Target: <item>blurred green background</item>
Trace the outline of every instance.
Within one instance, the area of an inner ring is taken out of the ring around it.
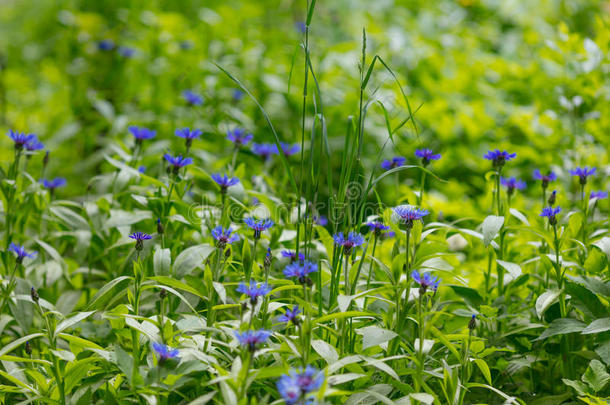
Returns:
[[[114,153],[117,140],[125,149],[131,141],[127,125],[143,125],[158,130],[156,142],[145,151],[144,164],[159,163],[160,153],[182,144],[173,134],[175,127],[202,127],[206,136],[194,146],[207,170],[217,170],[230,159],[230,145],[223,139],[227,129],[240,125],[253,132],[258,143],[273,138],[253,101],[235,96],[236,87],[212,62],[227,68],[251,90],[269,113],[283,141],[300,141],[303,64],[301,23],[305,20],[305,1],[245,1],[15,1],[0,2],[0,129],[36,133],[51,151],[50,175],[67,176],[70,186],[59,192],[65,195],[83,195],[88,179],[110,168],[102,156]],[[444,155],[434,169],[439,175],[453,181],[445,185],[444,195],[464,200],[485,190],[483,154],[488,148],[508,148],[520,157],[507,174],[531,179],[531,167],[551,167],[568,181],[567,169],[579,165],[602,166],[608,162],[610,115],[609,95],[610,2],[589,0],[523,0],[395,1],[319,0],[310,29],[310,50],[322,97],[332,152],[341,153],[348,117],[358,115],[359,71],[363,27],[367,33],[367,64],[379,54],[396,73],[416,113],[419,137],[410,124],[399,129],[396,143],[387,145],[383,156],[404,155],[412,162],[415,147],[430,146]],[[394,126],[409,116],[396,85],[387,71],[376,69],[365,94],[367,101],[381,100]],[[382,110],[372,102],[366,121],[366,166],[371,169],[387,136]],[[448,215],[461,213],[463,206],[433,193],[439,207]],[[205,97],[203,106],[188,107],[180,94],[189,88]],[[2,136],[0,160],[5,166],[13,159],[9,138]],[[100,50],[99,41],[112,40],[114,49]],[[340,157],[330,161],[328,170],[339,170]],[[123,55],[124,46],[134,50],[132,57]],[[32,168],[42,159],[32,158]]]

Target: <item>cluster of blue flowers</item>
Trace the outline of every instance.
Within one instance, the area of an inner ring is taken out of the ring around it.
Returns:
[[[298,404],[298,402],[305,403],[307,395],[320,389],[324,382],[324,374],[311,366],[307,366],[304,370],[291,370],[288,374],[284,375],[278,380],[277,385],[278,391],[288,405]]]

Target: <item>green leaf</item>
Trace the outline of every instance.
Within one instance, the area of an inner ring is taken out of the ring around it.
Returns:
[[[56,335],[68,328],[80,322],[97,311],[89,311],[87,312],[82,312],[75,315],[69,318],[65,319],[58,324],[55,330]]]
[[[153,257],[153,270],[155,275],[160,276],[164,276],[169,275],[171,266],[171,252],[169,248],[161,248],[157,247],[155,250]]]
[[[590,323],[581,333],[584,334],[594,334],[604,332],[610,330],[610,318],[600,318],[602,319],[597,319]]]
[[[522,270],[519,264],[518,264],[497,259],[496,262],[501,266],[509,273],[510,277],[506,277],[506,283],[508,283],[513,280],[517,279],[522,273]]]
[[[39,337],[43,336],[43,333],[35,333],[23,337],[16,340],[6,345],[0,349],[0,356],[2,356],[8,353],[9,353],[15,348],[29,341]]]
[[[365,350],[371,347],[377,346],[381,344],[389,341],[398,336],[398,334],[390,330],[385,329],[374,326],[368,326],[356,330],[356,334],[357,333],[363,336],[362,350]]]
[[[132,278],[128,276],[121,276],[114,279],[105,285],[96,293],[88,307],[89,309],[96,308],[100,308],[106,304],[112,297],[115,289],[123,288],[122,283]]]
[[[552,336],[561,335],[578,332],[581,332],[585,327],[584,323],[575,319],[569,318],[558,318],[553,321],[549,326],[536,340],[542,340]]]
[[[187,292],[196,296],[202,299],[207,300],[207,298],[194,288],[182,282],[170,277],[166,276],[156,276],[154,277],[150,277],[150,279],[167,286],[180,290]]]
[[[316,339],[311,342],[311,346],[318,354],[322,358],[330,365],[338,361],[339,357],[335,347],[320,339]]]
[[[541,319],[544,313],[557,299],[561,293],[561,290],[556,289],[552,289],[546,291],[537,298],[535,306],[537,316]]]
[[[477,365],[481,372],[485,378],[488,384],[492,385],[491,374],[490,370],[486,362],[482,359],[474,359],[474,361]]]
[[[590,275],[591,274],[596,275],[601,273],[606,267],[608,263],[607,256],[600,250],[595,248],[589,249],[589,254],[587,258],[584,263],[584,267]]]
[[[599,360],[593,359],[589,364],[589,366],[582,377],[582,380],[588,384],[593,390],[596,393],[604,389],[605,385],[610,381],[610,374],[606,373],[606,368]]]
[[[594,245],[601,249],[601,250],[606,256],[609,261],[610,259],[610,237],[606,236],[604,236],[598,241],[593,243],[593,246]]]
[[[181,252],[176,258],[172,270],[172,274],[177,278],[181,278],[185,275],[189,274],[197,267],[202,266],[207,257],[213,252],[215,248],[207,244],[202,244],[190,247]]]
[[[478,291],[472,288],[463,286],[455,285],[448,285],[453,289],[455,293],[469,302],[473,306],[478,307],[483,303],[483,299],[478,292]]]
[[[491,242],[495,238],[502,227],[504,223],[504,216],[499,216],[491,215],[486,217],[482,224],[483,243],[487,247]]]
[[[326,322],[331,320],[347,318],[353,317],[364,316],[374,317],[376,314],[368,312],[352,311],[347,312],[338,312],[326,315],[313,320],[312,323],[314,325],[320,323]]]
[[[607,309],[601,302],[597,296],[588,289],[576,283],[568,281],[565,287],[567,294],[571,296],[571,303],[576,307],[590,316],[594,318],[600,318],[607,315]]]

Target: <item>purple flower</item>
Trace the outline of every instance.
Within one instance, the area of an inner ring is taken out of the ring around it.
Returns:
[[[24,145],[25,149],[28,151],[35,151],[40,150],[44,148],[44,144],[37,139],[36,135],[32,134],[30,134],[30,139]]]
[[[404,224],[408,229],[412,228],[414,221],[420,220],[421,221],[423,217],[429,214],[428,210],[418,208],[414,206],[408,205],[401,205],[393,208],[393,220],[398,223]]]
[[[173,157],[167,153],[164,156],[165,160],[169,163],[173,171],[173,174],[178,174],[180,168],[184,167],[193,163],[193,159],[189,157],[184,158],[180,155]]]
[[[158,361],[161,366],[164,363],[168,360],[173,359],[177,357],[179,353],[178,349],[172,349],[164,344],[155,342],[154,341],[152,345],[158,357]]]
[[[23,149],[27,144],[37,140],[36,135],[32,134],[28,134],[16,132],[10,129],[7,135],[13,140],[15,149]]]
[[[417,271],[415,269],[412,273],[412,277],[420,286],[420,291],[424,294],[429,287],[432,291],[436,292],[436,291],[441,280],[436,277],[437,276],[433,276],[429,273],[425,273],[421,274]]]
[[[503,186],[507,188],[507,193],[509,196],[513,194],[515,189],[517,189],[521,190],[525,188],[527,184],[523,181],[515,178],[514,177],[508,178],[501,177],[500,181]]]
[[[138,231],[139,232],[135,232],[130,235],[129,234],[129,238],[133,239],[137,242],[136,243],[135,249],[139,251],[143,249],[143,241],[152,239],[152,236],[146,233]]]
[[[381,163],[381,167],[386,170],[389,170],[394,168],[399,167],[404,165],[407,159],[401,156],[396,156],[398,157],[395,157],[390,160],[385,160]]]
[[[296,252],[289,250],[283,250],[281,253],[282,256],[290,259],[291,263],[294,263],[297,259],[297,257]],[[305,261],[305,256],[301,251],[298,255],[298,259],[301,261]]]
[[[291,156],[299,152],[301,147],[297,144],[290,144],[282,142],[280,142],[281,149],[285,156]]]
[[[251,133],[247,133],[244,129],[238,127],[232,130],[227,130],[227,139],[234,143],[236,147],[239,147],[247,144],[253,139],[253,135]]]
[[[415,152],[415,156],[421,158],[422,162],[422,164],[424,167],[428,165],[430,161],[434,160],[438,160],[441,158],[441,154],[434,154],[434,152],[430,149],[425,148],[427,149],[417,149]]]
[[[97,44],[98,49],[104,51],[109,51],[114,49],[115,45],[115,43],[110,39],[106,39],[99,41]]]
[[[557,222],[556,215],[561,211],[561,207],[557,206],[557,207],[544,207],[540,215],[542,217],[547,217],[550,225],[555,225]]]
[[[129,47],[125,46],[119,46],[117,50],[118,54],[123,57],[126,58],[130,58],[134,56],[135,52],[136,52],[134,48]]]
[[[22,263],[24,258],[34,258],[38,252],[34,251],[32,253],[28,253],[23,246],[19,245],[20,244],[11,243],[9,246],[8,251],[13,252],[17,256],[16,260],[18,264]]]
[[[213,237],[217,242],[217,246],[222,249],[228,244],[231,244],[239,240],[239,236],[236,234],[232,234],[233,230],[230,227],[225,229],[220,225],[218,225],[213,229],[211,233]]]
[[[569,171],[571,175],[580,177],[579,178],[580,182],[581,185],[585,185],[587,182],[587,177],[592,175],[596,173],[596,168],[594,167],[590,168],[586,167],[582,168],[578,167],[580,168],[573,169]]]
[[[58,177],[51,180],[43,179],[39,182],[46,188],[52,191],[53,191],[57,188],[62,187],[67,183],[66,179],[61,177]]]
[[[301,284],[310,284],[311,281],[308,274],[318,271],[318,266],[316,263],[309,261],[305,260],[292,263],[285,267],[283,272],[285,277],[289,278],[296,277]]]
[[[241,90],[239,89],[234,89],[232,93],[232,97],[233,101],[240,101],[243,97],[245,93]]]
[[[187,103],[191,105],[198,106],[203,104],[204,98],[200,95],[190,90],[186,90],[182,92],[182,96]]]
[[[138,167],[138,172],[142,173],[143,175],[146,171],[146,166],[142,165]]]
[[[199,129],[193,129],[191,132],[190,128],[186,127],[187,128],[176,129],[175,131],[175,135],[177,136],[185,139],[186,147],[190,148],[194,139],[198,139],[202,134],[202,131]]]
[[[510,153],[506,151],[501,151],[497,149],[492,151],[488,151],[484,156],[484,158],[493,162],[493,168],[500,169],[504,166],[505,162],[512,160],[516,157],[516,153]]]
[[[239,179],[235,177],[229,177],[225,174],[224,176],[219,173],[216,173],[211,176],[214,181],[219,185],[221,189],[221,193],[225,194],[228,188],[229,187],[233,186],[239,183]]]
[[[278,153],[278,149],[276,144],[269,144],[271,143],[264,144],[252,143],[252,152],[257,155],[261,157],[265,160],[267,160],[273,155]]]
[[[328,220],[326,216],[322,215],[318,216],[314,216],[313,219],[316,224],[320,226],[325,226],[328,224]]]
[[[135,138],[137,143],[140,143],[144,140],[153,139],[156,135],[156,131],[150,129],[145,127],[131,126],[128,129],[134,137]]]
[[[291,322],[296,325],[298,325],[299,321],[299,320],[297,316],[301,313],[300,307],[299,309],[298,305],[293,307],[293,309],[288,309],[285,314],[282,315],[278,317],[278,321],[281,322],[287,322],[285,323]]]
[[[289,374],[281,376],[276,385],[279,393],[285,401],[287,405],[292,405],[296,404],[300,401],[304,401],[301,403],[310,403],[304,399],[308,394],[317,390],[321,387],[324,382],[324,374],[311,366],[307,366],[304,370],[297,371],[292,369]]]
[[[243,282],[240,283],[236,290],[236,291],[246,295],[250,297],[251,302],[253,306],[255,305],[259,296],[264,296],[268,294],[271,290],[267,283],[262,283],[259,285],[253,280],[251,280],[249,285]]]
[[[242,333],[234,330],[234,334],[240,344],[241,345],[248,348],[248,350],[254,352],[258,346],[265,343],[270,336],[271,336],[272,332],[267,330],[262,329],[253,331],[249,330]]]
[[[364,243],[364,239],[362,235],[358,233],[354,232],[349,232],[346,238],[343,233],[339,232],[332,237],[336,245],[343,247],[346,254],[349,254],[353,248],[361,245]]]
[[[533,178],[536,180],[541,180],[542,184],[542,188],[545,189],[548,187],[549,182],[556,180],[557,177],[555,173],[551,171],[548,172],[548,174],[544,175],[539,171],[541,170],[536,169],[533,173]]]
[[[254,230],[254,238],[259,239],[262,231],[268,229],[274,225],[273,221],[269,219],[260,219],[258,220],[252,217],[248,217],[243,220],[250,228]]]
[[[375,233],[378,236],[385,231],[389,230],[391,228],[390,227],[383,224],[382,222],[378,221],[374,221],[366,223],[366,226],[368,226],[370,231]]]
[[[608,197],[608,193],[604,191],[591,191],[590,195],[590,199],[595,199],[593,198],[600,199],[606,198]]]
[[[300,22],[295,22],[295,27],[299,33],[305,34],[307,26],[305,22],[304,22],[298,21]]]

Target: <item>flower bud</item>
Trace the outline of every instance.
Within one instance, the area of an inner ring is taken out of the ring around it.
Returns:
[[[477,315],[473,314],[468,324],[468,327],[471,331],[475,329],[476,327],[476,316]]]
[[[39,295],[37,291],[34,287],[31,287],[31,296],[32,300],[36,303],[38,303],[39,299]]]

